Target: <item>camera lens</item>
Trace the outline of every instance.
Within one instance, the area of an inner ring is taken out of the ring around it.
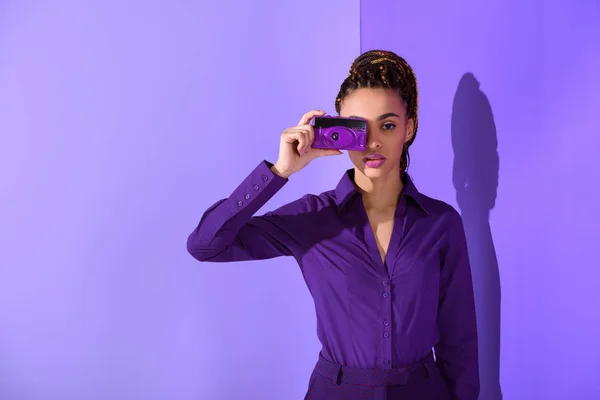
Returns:
[[[334,132],[331,137],[332,137],[333,140],[336,141],[338,140],[339,136],[337,132]]]

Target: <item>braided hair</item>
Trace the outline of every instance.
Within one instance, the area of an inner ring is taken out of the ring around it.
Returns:
[[[339,115],[342,102],[344,98],[357,89],[364,88],[380,88],[389,89],[398,94],[405,104],[408,119],[413,119],[414,125],[414,132],[412,138],[405,143],[401,157],[401,168],[404,172],[408,167],[410,158],[408,149],[415,139],[418,126],[418,92],[415,74],[409,64],[403,58],[392,52],[381,50],[372,50],[364,53],[355,59],[351,66],[349,75],[344,81],[341,86],[335,102],[335,109]]]

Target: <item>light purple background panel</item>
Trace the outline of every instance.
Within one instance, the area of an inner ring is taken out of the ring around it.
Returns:
[[[245,2],[231,3],[146,1],[112,2],[8,2],[2,2],[0,46],[0,180],[2,184],[0,200],[0,399],[7,400],[161,400],[294,399],[303,397],[318,353],[313,304],[294,260],[232,265],[200,265],[186,251],[187,236],[209,204],[231,192],[261,159],[275,160],[281,130],[296,124],[304,112],[317,107],[333,112],[334,98],[353,58],[359,53],[359,1]],[[348,164],[346,157],[317,161],[288,185],[269,207],[290,201],[309,191],[328,190]]]
[[[594,344],[600,334],[600,301],[597,244],[600,233],[598,204],[600,169],[597,156],[600,145],[598,114],[600,107],[600,9],[597,2],[470,1],[446,2],[404,2],[375,0],[361,2],[361,51],[384,47],[400,53],[414,66],[420,89],[420,127],[412,152],[412,174],[421,191],[450,202],[462,211],[470,249],[479,318],[482,392],[480,400],[499,400],[498,380],[502,385],[505,400],[600,399],[600,352]]]
[[[219,198],[227,196],[262,159],[275,160],[280,131],[297,123],[303,112],[318,107],[334,114],[333,100],[353,58],[363,50],[379,46],[399,52],[415,67],[421,90],[420,129],[412,151],[411,171],[420,190],[455,205],[465,217],[481,318],[483,399],[497,400],[493,377],[499,375],[505,400],[599,399],[600,354],[595,345],[600,334],[597,243],[600,227],[597,202],[600,90],[600,15],[597,2],[429,2],[363,1],[359,16],[359,1],[245,2],[20,2],[7,0],[0,5],[0,399],[7,400],[177,400],[286,399],[302,398],[318,351],[313,304],[296,264],[290,259],[228,265],[200,265],[185,252],[186,239],[204,210]],[[265,208],[273,208],[305,194],[331,189],[350,164],[346,156],[317,160],[294,178]],[[453,178],[465,188],[465,175],[471,191],[459,205]],[[500,163],[493,163],[494,147]]]

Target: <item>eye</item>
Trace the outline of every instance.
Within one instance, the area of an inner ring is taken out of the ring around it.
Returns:
[[[396,126],[396,125],[390,122],[386,122],[388,123],[383,124],[383,129],[386,130],[391,130],[395,128]]]

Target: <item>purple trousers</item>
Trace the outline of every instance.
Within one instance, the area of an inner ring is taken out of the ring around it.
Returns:
[[[320,356],[318,361],[310,378],[308,390],[304,400],[450,400],[450,395],[447,387],[436,367],[432,353],[425,360],[404,368],[387,370],[378,370],[346,367],[329,362]]]

